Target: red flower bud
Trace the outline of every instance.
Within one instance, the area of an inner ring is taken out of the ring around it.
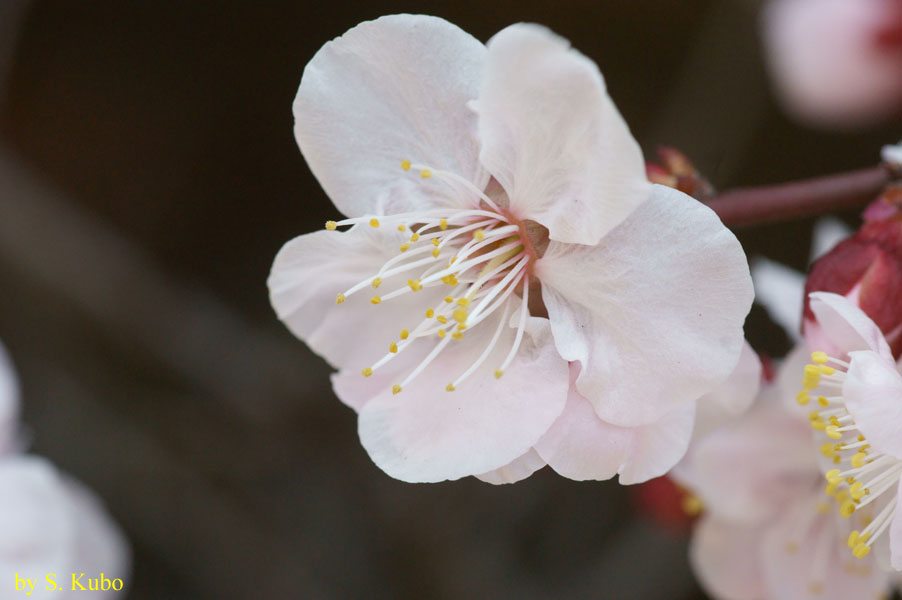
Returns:
[[[902,214],[884,220],[866,222],[854,236],[840,243],[812,265],[805,287],[806,296],[803,329],[807,338],[816,337],[817,322],[811,309],[808,294],[815,291],[825,291],[844,295],[858,305],[880,328],[897,358],[902,354]]]

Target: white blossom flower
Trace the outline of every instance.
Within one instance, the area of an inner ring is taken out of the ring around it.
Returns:
[[[710,210],[680,192],[647,183],[641,151],[609,97],[597,66],[543,27],[521,24],[502,30],[485,45],[451,24],[431,16],[395,15],[359,25],[321,49],[305,69],[294,106],[296,139],[311,169],[345,219],[327,222],[327,230],[300,236],[286,244],[276,258],[268,281],[273,308],[291,330],[338,370],[332,379],[339,398],[359,412],[360,440],[378,466],[397,479],[425,482],[479,475],[491,482],[518,480],[547,463],[572,478],[609,478],[633,460],[648,465],[629,476],[638,480],[662,473],[680,458],[690,435],[695,400],[724,380],[737,363],[742,343],[741,327],[752,298],[747,264],[737,241]],[[579,465],[551,439],[575,422],[587,431],[600,426],[608,444],[591,444]]]
[[[0,459],[0,577],[6,590],[13,590],[15,575],[39,580],[30,598],[52,598],[56,599],[79,598],[81,589],[71,590],[71,573],[86,573],[81,581],[87,589],[87,579],[98,578],[101,572],[110,580],[118,578],[127,583],[129,551],[121,532],[105,512],[98,499],[81,484],[61,474],[45,459],[33,456],[15,455]],[[105,592],[92,592],[93,597],[117,598],[125,594],[121,591],[109,590]],[[57,574],[55,580],[63,591],[47,589],[47,573]],[[2,597],[14,597],[3,592]]]
[[[808,122],[834,127],[862,126],[902,111],[902,22],[902,3],[896,0],[771,0],[764,13],[764,43],[777,91],[787,107],[792,113]]]
[[[886,594],[891,584],[889,574],[878,568],[873,556],[857,562],[849,553],[847,539],[854,527],[864,527],[870,514],[860,513],[849,522],[832,511],[823,493],[824,483],[818,455],[807,419],[792,407],[797,387],[797,375],[808,354],[800,345],[779,368],[777,380],[766,386],[750,411],[730,424],[721,426],[692,444],[692,461],[673,473],[699,497],[705,511],[694,530],[690,549],[691,565],[708,593],[719,600],[780,600],[878,598]]]
[[[847,518],[869,508],[878,513],[864,528],[853,530],[847,542],[855,557],[866,557],[873,549],[884,547],[879,559],[902,571],[902,508],[898,501],[902,477],[902,364],[897,364],[882,331],[863,311],[840,295],[814,292],[810,295],[812,308],[822,328],[822,333],[832,343],[833,353],[816,350],[812,353],[812,364],[805,365],[803,389],[798,396],[799,403],[816,407],[811,413],[811,425],[822,433],[822,452],[834,463],[826,473],[828,494],[836,497],[840,515]]]

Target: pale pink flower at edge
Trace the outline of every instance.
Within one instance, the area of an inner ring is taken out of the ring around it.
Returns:
[[[777,92],[789,111],[807,122],[830,127],[860,127],[902,112],[902,0],[770,0],[763,13],[764,47]]]
[[[636,482],[662,474],[682,457],[691,434],[696,399],[723,382],[737,363],[742,343],[742,323],[753,298],[748,268],[739,243],[710,210],[680,192],[646,182],[642,153],[612,102],[597,67],[544,27],[521,24],[502,30],[485,45],[450,23],[430,16],[395,15],[359,25],[321,49],[305,69],[294,106],[296,139],[311,169],[345,219],[288,242],[276,257],[268,283],[273,307],[289,329],[338,370],[332,380],[338,397],[358,412],[360,440],[375,463],[390,475],[409,482],[430,482],[476,475],[495,483],[515,481],[546,465],[574,479],[607,479],[620,472],[621,483]]]
[[[855,560],[845,542],[854,526],[864,526],[864,513],[848,521],[839,516],[824,493],[825,480],[807,416],[795,404],[799,375],[808,353],[802,345],[781,364],[776,380],[764,388],[752,408],[742,417],[710,431],[695,440],[686,458],[671,474],[700,498],[705,511],[695,527],[689,553],[693,568],[708,593],[719,600],[778,600],[866,598],[880,598],[890,589],[890,576],[876,566],[873,556]]]
[[[827,402],[812,425],[821,431],[824,444],[833,444],[835,464],[825,475],[836,494],[843,494],[838,510],[843,516],[855,515],[872,504],[878,513],[870,524],[850,535],[849,546],[855,556],[866,556],[876,549],[878,562],[902,571],[902,509],[898,500],[902,476],[902,363],[897,363],[881,330],[867,315],[845,297],[827,293],[812,293],[811,308],[831,346],[829,353],[813,348],[812,363],[805,367],[802,398],[823,398]]]

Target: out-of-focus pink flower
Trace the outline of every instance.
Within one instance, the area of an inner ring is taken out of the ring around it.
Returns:
[[[88,579],[99,579],[101,572],[107,580],[120,579],[125,587],[129,573],[128,547],[119,529],[107,515],[98,499],[82,485],[62,475],[47,461],[39,457],[18,455],[3,458],[0,462],[0,576],[7,590],[14,590],[15,576],[37,580],[37,584],[29,598],[71,599],[82,597],[80,588],[72,589],[71,574],[86,573],[79,581],[88,589]],[[91,597],[115,598],[124,597],[125,591],[91,592]],[[55,580],[60,588],[47,590],[48,582],[45,578],[50,573],[56,574]],[[18,597],[11,592],[4,592],[3,597]]]
[[[850,556],[846,541],[853,526],[864,526],[866,514],[855,515],[852,522],[839,518],[823,494],[823,475],[807,418],[793,409],[798,376],[808,352],[801,346],[784,361],[773,384],[766,386],[753,407],[740,418],[693,442],[692,461],[673,474],[697,495],[705,509],[695,529],[690,549],[693,568],[708,593],[719,600],[797,600],[812,597],[835,600],[853,597],[877,597],[890,589],[890,576],[877,568],[873,557],[858,561]]]
[[[861,308],[880,328],[897,358],[902,354],[902,249],[902,217],[893,217],[885,220],[866,222],[854,236],[840,243],[831,251],[813,264],[805,286],[806,298],[803,327],[805,338],[809,347],[835,353],[839,350],[831,346],[829,337],[824,335],[823,327],[810,307],[809,293],[819,291],[841,294]]]
[[[547,464],[575,478],[610,477],[618,471],[630,481],[660,475],[679,459],[691,430],[694,401],[725,379],[739,358],[742,322],[751,302],[751,286],[742,248],[711,211],[682,193],[647,182],[641,152],[608,95],[598,67],[544,27],[521,24],[502,30],[485,46],[452,24],[434,17],[396,15],[361,24],[323,47],[306,67],[294,106],[296,139],[310,167],[345,219],[289,242],[276,257],[269,280],[272,305],[289,329],[340,371],[332,378],[338,397],[359,412],[360,439],[375,463],[392,476],[410,482],[431,482],[477,474],[492,482],[514,481]],[[580,448],[581,456],[562,454],[552,440],[562,431],[601,428],[611,441]]]
[[[850,127],[861,126],[902,112],[902,0],[772,0],[764,12],[763,24],[765,48],[776,89],[788,110],[801,119],[817,125],[835,127]]]
[[[836,294],[814,293],[811,299],[811,307],[822,327],[824,336],[831,342],[832,351],[826,352],[813,348],[812,364],[805,366],[803,388],[798,401],[806,405],[809,401],[817,407],[810,417],[814,428],[823,432],[822,450],[835,464],[827,471],[828,493],[837,497],[840,515],[847,517],[866,511],[874,513],[864,528],[858,528],[850,534],[848,545],[855,557],[865,557],[874,549],[883,549],[877,556],[897,570],[902,570],[902,505],[898,502],[902,476],[902,364],[897,364],[880,328],[860,309],[845,298]]]

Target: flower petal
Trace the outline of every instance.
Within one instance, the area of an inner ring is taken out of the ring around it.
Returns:
[[[529,451],[563,410],[568,388],[567,363],[558,356],[550,340],[550,329],[546,319],[530,318],[530,326],[516,357],[499,380],[491,373],[504,359],[513,341],[515,329],[505,327],[497,345],[481,368],[450,393],[444,390],[446,383],[454,380],[474,362],[493,335],[500,316],[492,316],[479,326],[467,331],[460,343],[451,343],[418,378],[396,395],[387,389],[365,404],[360,412],[359,427],[361,441],[374,462],[392,477],[409,482],[433,482],[486,473],[505,466]]]
[[[527,478],[537,471],[546,466],[545,462],[533,448],[507,465],[498,469],[482,474],[476,476],[479,480],[496,485],[514,483]]]
[[[662,475],[677,463],[686,451],[691,436],[695,411],[693,405],[682,407],[653,424],[635,427],[620,427],[606,423],[597,416],[592,406],[572,385],[578,375],[579,366],[571,363],[571,385],[564,411],[536,445],[536,449],[545,461],[559,474],[574,480],[606,480],[619,473],[620,484],[634,484]]]
[[[692,482],[696,492],[707,506],[722,516],[736,520],[755,521],[768,518],[793,498],[804,492],[821,479],[809,425],[804,417],[788,412],[774,393],[765,393],[745,416],[730,426],[722,427],[694,444],[692,452]]]
[[[117,578],[128,582],[131,562],[129,545],[122,532],[106,511],[102,501],[94,493],[79,482],[70,477],[63,476],[62,484],[71,507],[76,529],[72,568],[75,572],[96,573],[103,572],[108,579]],[[111,591],[105,597],[118,597],[122,595]]]
[[[534,220],[548,228],[551,239],[571,243],[594,244],[651,195],[641,150],[607,93],[602,76],[593,62],[570,47],[566,40],[537,25],[517,24],[502,30],[489,41],[482,89],[475,105],[479,116],[479,133],[482,143],[481,159],[483,164],[502,185],[510,198],[512,211],[520,218]]]
[[[401,162],[406,160],[453,172],[483,188],[489,179],[479,166],[475,115],[466,103],[477,96],[485,54],[484,45],[454,25],[435,17],[412,15],[393,15],[360,24],[322,47],[306,67],[293,108],[295,119],[295,136],[307,163],[339,211],[350,217],[372,214],[391,214],[460,202],[448,196],[450,188],[435,178],[426,181],[401,169]]]
[[[360,281],[375,277],[383,264],[398,253],[397,249],[403,240],[398,231],[359,225],[346,232],[320,231],[300,236],[285,244],[276,257],[268,281],[271,302],[277,314],[287,327],[334,367],[350,369],[358,373],[384,355],[404,327],[411,328],[422,319],[425,308],[439,302],[443,291],[436,288],[403,295],[374,307],[369,300],[377,291],[369,288],[351,296],[341,305],[336,305],[336,296]],[[378,291],[389,291],[406,286],[407,274],[402,273],[384,280]]]
[[[891,564],[892,568],[898,571],[902,571],[902,501],[897,500],[896,508],[895,508],[889,533],[889,541],[891,557]],[[902,478],[896,492],[896,498],[902,497]]]
[[[797,340],[801,337],[802,314],[804,301],[804,293],[805,275],[795,270],[775,261],[760,257],[755,257],[751,265],[751,274],[754,282],[755,292],[755,301],[764,307],[770,316],[792,339]]]
[[[873,350],[886,357],[892,357],[892,353],[879,327],[857,306],[844,297],[837,294],[825,292],[814,292],[809,294],[811,311],[815,314],[821,333],[815,341],[809,334],[807,322],[805,335],[810,351],[822,350],[839,358],[844,358],[848,353],[858,350]],[[833,346],[826,348],[820,346],[825,341]]]
[[[698,402],[692,439],[700,439],[719,427],[732,421],[749,409],[758,394],[760,388],[762,367],[760,358],[746,341],[743,346],[739,361],[728,379],[711,392],[701,397]]]
[[[875,449],[902,459],[902,437],[899,432],[902,427],[902,375],[897,371],[895,363],[872,351],[850,352],[851,362],[843,387],[843,394],[846,406],[858,427]]]
[[[542,294],[549,313],[556,345],[563,358],[583,364],[577,386],[603,420],[616,425],[632,426],[656,422],[665,413],[702,396],[727,378],[736,365],[743,345],[742,324],[752,302],[753,292],[747,262],[738,241],[711,210],[677,190],[655,185],[655,195],[594,247],[551,242],[544,257],[536,262],[536,272],[542,283]]]
[[[694,531],[690,547],[690,560],[694,571],[702,585],[711,595],[722,600],[760,600],[765,597],[765,586],[761,561],[757,559],[757,550],[761,545],[762,527],[733,522],[710,515],[706,515],[700,521]]]

